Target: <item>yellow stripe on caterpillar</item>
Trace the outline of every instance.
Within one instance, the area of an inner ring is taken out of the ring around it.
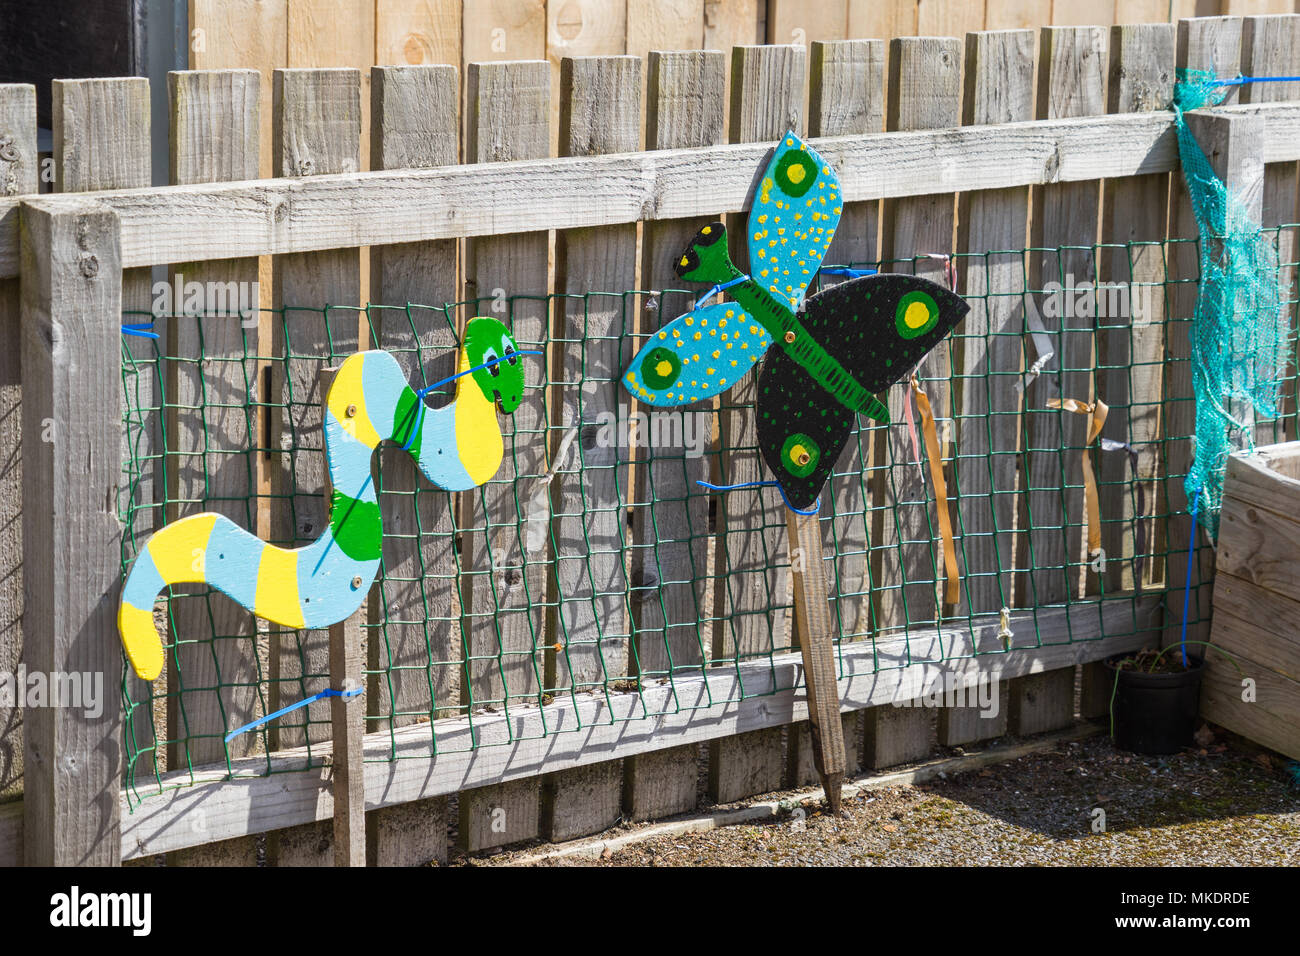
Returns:
[[[165,659],[162,645],[153,618],[152,608],[140,609],[123,601],[119,607],[118,626],[126,654],[137,676],[146,681],[152,681],[160,675]]]
[[[298,583],[298,566],[299,552],[264,544],[259,566],[253,612],[257,616],[276,623],[295,628],[304,626],[304,618],[300,601]]]
[[[167,525],[151,538],[145,546],[163,582],[169,584],[205,581],[205,558],[207,544],[218,516],[214,513],[203,513],[184,518]]]

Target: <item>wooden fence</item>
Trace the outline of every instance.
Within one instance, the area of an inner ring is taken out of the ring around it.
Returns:
[[[559,105],[560,156],[549,155],[550,73],[545,60],[468,65],[463,165],[456,165],[458,81],[453,67],[376,68],[371,75],[370,172],[360,173],[362,76],[357,70],[277,70],[272,99],[274,178],[258,180],[259,76],[254,70],[172,74],[171,187],[148,190],[148,82],[136,78],[55,83],[55,194],[39,196],[33,89],[0,86],[0,151],[8,197],[0,201],[0,313],[15,343],[1,358],[0,668],[106,674],[107,705],[96,719],[50,707],[0,707],[0,784],[23,799],[0,806],[0,863],[114,863],[168,852],[171,863],[255,862],[259,833],[280,865],[329,860],[333,804],[330,765],[267,775],[302,763],[301,739],[283,738],[276,753],[206,751],[196,768],[167,771],[162,792],[133,802],[122,789],[122,662],[116,625],[123,529],[115,514],[122,459],[122,311],[150,308],[150,268],[164,265],[189,277],[252,282],[268,256],[277,307],[359,303],[367,248],[370,302],[442,302],[500,287],[517,294],[672,288],[667,259],[704,218],[745,209],[755,169],[787,127],[808,134],[842,176],[847,228],[830,258],[903,260],[952,248],[986,255],[988,268],[968,269],[962,290],[975,301],[962,342],[927,372],[936,408],[959,408],[955,457],[988,463],[959,472],[966,586],[961,607],[917,611],[924,593],[909,593],[910,619],[878,597],[874,631],[865,621],[873,583],[919,580],[863,541],[840,559],[842,709],[851,766],[884,767],[924,756],[932,747],[1057,728],[1073,720],[1077,665],[1083,664],[1082,714],[1105,713],[1097,661],[1180,629],[1188,530],[1181,487],[1186,441],[1142,475],[1167,562],[1149,562],[1139,594],[1127,561],[1115,561],[1105,588],[1132,599],[1102,602],[1100,574],[1034,581],[1026,549],[1058,550],[1064,569],[1080,554],[1078,484],[1037,469],[1033,449],[1079,446],[1010,395],[957,386],[988,367],[1016,379],[1027,365],[1018,337],[987,334],[1019,320],[1026,272],[1037,286],[1065,248],[1150,241],[1122,271],[1134,281],[1195,277],[1195,255],[1165,240],[1196,235],[1179,181],[1170,103],[1176,65],[1261,75],[1300,73],[1300,17],[1202,18],[1167,24],[1016,31],[812,45],[739,47],[725,55],[692,51],[566,61]],[[812,778],[797,653],[700,673],[619,697],[572,695],[539,707],[438,719],[436,756],[422,722],[365,737],[368,852],[376,863],[416,863],[446,857],[448,799],[457,801],[460,843],[473,850],[543,835],[555,840],[694,808],[701,744],[708,743],[709,796],[722,803]],[[633,507],[629,563],[614,562],[615,587],[645,587],[644,554],[657,551],[662,601],[632,606],[631,636],[693,623],[708,581],[778,573],[751,558],[755,534],[778,550],[766,504],[727,506],[711,554],[679,545],[709,517],[693,473],[636,464],[661,491],[674,484],[680,507]],[[1131,409],[1109,420],[1107,436],[1140,444],[1191,434],[1186,339],[1157,322],[1141,329],[1068,329],[1060,393]],[[1224,106],[1190,118],[1221,175],[1259,200],[1265,226],[1295,222],[1300,106],[1284,85],[1235,88]],[[167,472],[168,500],[261,496],[257,530],[292,539],[265,464],[221,470],[221,487],[178,490]],[[1006,711],[990,720],[967,708],[898,708],[941,678],[964,685],[992,677],[1009,683]],[[896,438],[871,442],[853,467],[871,472],[870,496],[926,502]],[[716,640],[730,648],[752,640],[743,587],[719,596]],[[951,648],[995,641],[1004,624],[1037,639],[1004,655],[953,655]],[[876,541],[930,539],[922,506],[872,533]],[[476,640],[463,608],[447,608],[443,655],[458,656]],[[539,342],[570,317],[517,311],[515,334]],[[563,576],[564,552],[524,562],[540,591]],[[248,418],[236,415],[216,432],[232,451],[250,446]],[[1189,317],[1194,282],[1169,285],[1168,315]],[[1077,262],[1077,273],[1104,279],[1122,269],[1104,256]],[[615,485],[588,487],[606,512],[621,517]],[[430,527],[477,527],[436,509],[420,517]],[[468,533],[459,558],[473,572],[485,546]],[[409,331],[383,325],[371,345],[395,348]],[[208,354],[239,353],[238,333],[204,343]],[[583,320],[608,337],[616,317],[590,308]],[[172,748],[185,736],[174,711],[159,718]],[[542,629],[556,621],[524,601],[514,609]],[[647,151],[636,152],[644,72]],[[590,400],[617,403],[615,375]],[[168,329],[171,355],[190,347],[180,329]],[[723,412],[722,442],[746,426]],[[219,730],[221,710],[186,715]],[[551,540],[563,540],[563,507],[555,507]],[[264,322],[261,355],[281,346]],[[1025,609],[999,615],[1004,593]],[[1133,550],[1116,530],[1111,554]],[[730,72],[730,123],[721,106]],[[565,368],[559,344],[547,367]]]

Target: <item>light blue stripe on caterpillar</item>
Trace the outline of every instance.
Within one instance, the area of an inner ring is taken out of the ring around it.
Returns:
[[[375,351],[367,352],[362,370],[362,389],[366,406],[366,411],[373,426],[383,440],[391,438],[398,400],[408,385],[407,379],[396,361],[389,352]]]
[[[419,466],[431,482],[449,491],[469,490],[477,486],[465,468],[458,455],[455,428],[455,404],[438,409],[426,410],[421,430]]]
[[[328,407],[325,411],[324,422],[327,446],[330,450],[329,459],[330,479],[334,489],[352,498],[362,498],[366,500],[376,500],[373,482],[371,478],[371,450],[345,429]]]
[[[299,594],[303,596],[302,609],[305,628],[321,628],[344,619],[356,611],[364,600],[378,572],[380,560],[357,561],[348,557],[335,541],[331,530],[327,529],[321,538],[301,550],[297,566]],[[353,587],[354,578],[360,578],[359,586]]]
[[[246,608],[254,608],[258,573],[266,544],[228,518],[221,515],[216,521],[209,537],[205,557],[205,576],[209,585],[221,591]]]
[[[123,601],[139,609],[151,609],[157,597],[166,586],[152,558],[148,544],[137,556],[131,568],[122,596]]]

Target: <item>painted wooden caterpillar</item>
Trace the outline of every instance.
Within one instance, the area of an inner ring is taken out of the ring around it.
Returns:
[[[497,472],[505,448],[495,412],[513,413],[523,396],[524,377],[517,346],[504,325],[493,318],[479,317],[469,321],[458,356],[456,400],[443,408],[427,409],[422,395],[409,386],[395,358],[386,351],[366,351],[349,356],[339,368],[327,395],[324,412],[324,442],[332,493],[328,528],[315,543],[293,550],[270,545],[219,513],[200,513],[172,522],[153,535],[131,564],[123,589],[117,624],[129,660],[139,678],[154,680],[164,665],[163,643],[153,621],[154,600],[169,584],[200,583],[216,588],[259,617],[292,628],[321,628],[345,619],[360,606],[377,575],[381,555],[382,523],[370,467],[371,455],[382,440],[391,440],[410,452],[429,481],[452,492],[483,484]]]

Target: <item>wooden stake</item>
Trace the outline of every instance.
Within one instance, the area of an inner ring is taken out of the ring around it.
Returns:
[[[787,525],[790,535],[796,625],[803,661],[814,759],[832,814],[839,815],[841,790],[846,764],[842,724],[839,713],[839,700],[833,641],[833,629],[824,573],[822,539],[817,515],[801,515],[786,509]]]

